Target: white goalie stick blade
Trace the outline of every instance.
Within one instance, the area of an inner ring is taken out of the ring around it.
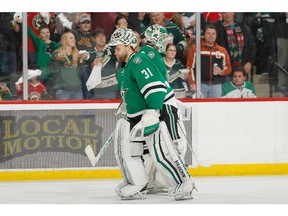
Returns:
[[[91,146],[89,145],[87,145],[85,149],[85,152],[87,156],[90,161],[92,166],[95,166],[97,161],[96,162],[96,158],[93,150]]]
[[[104,144],[99,152],[95,158],[95,154],[91,146],[89,145],[86,146],[85,151],[86,154],[91,163],[92,166],[95,166],[97,163],[102,157],[108,147],[112,142],[114,134],[115,131],[112,132],[112,133]]]

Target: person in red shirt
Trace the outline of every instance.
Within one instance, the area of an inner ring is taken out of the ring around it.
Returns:
[[[39,100],[48,99],[47,89],[46,88],[44,84],[38,80],[38,76],[40,76],[42,72],[40,69],[38,69],[37,65],[30,65],[28,71],[28,100]],[[15,84],[16,91],[16,95],[21,99],[23,98],[23,77],[21,76],[17,82]]]

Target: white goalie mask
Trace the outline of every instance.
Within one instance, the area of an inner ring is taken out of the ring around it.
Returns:
[[[137,39],[134,33],[131,29],[125,28],[119,28],[115,30],[111,36],[111,38],[108,44],[108,46],[116,46],[122,44],[126,46],[129,45],[134,48],[137,46]]]
[[[165,54],[168,40],[168,34],[166,29],[160,25],[159,24],[155,24],[153,25],[148,27],[145,31],[145,38],[146,38],[148,42],[150,42],[157,47],[159,52]]]

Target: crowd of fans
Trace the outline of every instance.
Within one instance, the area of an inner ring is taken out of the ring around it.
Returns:
[[[136,53],[142,45],[147,43],[144,32],[150,25],[159,24],[168,31],[167,45],[165,52],[161,54],[165,63],[168,80],[175,92],[176,98],[192,98],[196,91],[196,57],[195,32],[196,26],[195,13],[136,12],[130,13],[83,12],[79,13],[57,13],[27,12],[28,34],[28,100],[62,100],[121,99],[118,90],[117,73],[122,63],[115,58],[113,49],[107,45],[111,35],[116,28],[131,28],[138,39],[138,45],[135,49]],[[202,12],[201,17],[201,90],[203,98],[236,97],[257,97],[253,84],[253,74],[261,74],[269,71],[269,62],[271,58],[275,58],[279,65],[287,71],[288,65],[288,13],[262,13]],[[22,13],[9,13],[1,12],[0,20],[0,100],[23,99],[22,28]],[[278,85],[287,86],[287,76],[279,76]],[[226,90],[234,91],[233,95]],[[252,91],[247,92],[247,87]]]

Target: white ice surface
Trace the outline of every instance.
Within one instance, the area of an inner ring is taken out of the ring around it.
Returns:
[[[143,200],[136,200],[122,201],[114,192],[114,188],[122,180],[90,180],[68,181],[40,181],[18,182],[0,182],[0,204],[135,204],[134,207],[138,204],[169,204],[164,206],[168,207],[175,206],[171,209],[173,210],[182,204],[190,210],[196,209],[194,204],[288,204],[288,176],[250,176],[248,177],[205,177],[194,178],[198,192],[194,191],[194,199],[182,201],[175,201],[171,198],[166,193],[147,195],[147,199]],[[141,205],[140,212],[131,215],[139,215],[145,208]],[[231,215],[237,215],[238,210]],[[205,209],[205,205],[200,205]],[[217,212],[212,212],[213,216]],[[100,205],[96,205],[98,209]],[[116,215],[120,215],[119,211]],[[92,215],[100,215],[96,213]],[[287,205],[280,205],[286,207]],[[129,215],[128,213],[123,215]]]
[[[288,176],[255,176],[251,177],[208,177],[194,178],[198,192],[195,191],[193,200],[180,201],[176,202],[165,193],[147,195],[147,199],[143,200],[135,200],[123,201],[114,193],[114,189],[121,180],[95,180],[63,181],[40,181],[18,182],[0,182],[0,204],[25,204],[27,203],[34,204],[108,204],[127,203],[148,204],[167,204],[171,203],[199,204],[288,204]]]

